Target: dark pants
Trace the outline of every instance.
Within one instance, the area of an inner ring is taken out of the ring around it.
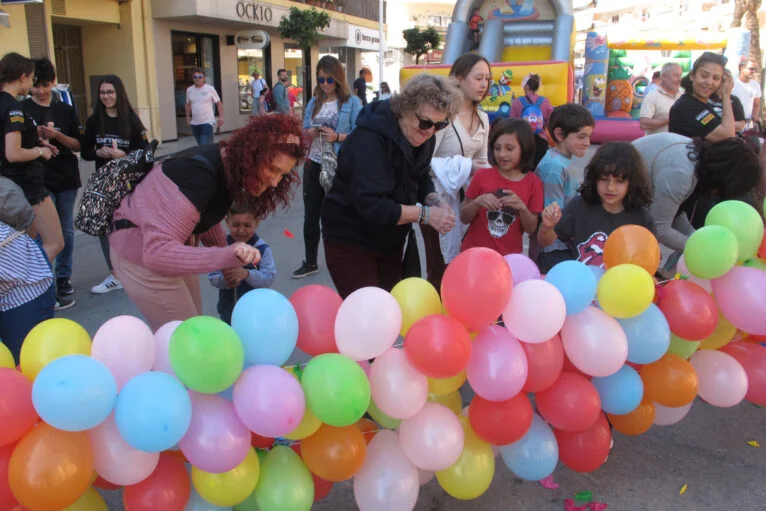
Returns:
[[[51,193],[52,198],[56,207],[60,221],[65,244],[64,248],[61,253],[57,256],[55,263],[55,278],[70,278],[72,274],[74,243],[74,228],[73,223],[74,217],[73,212],[77,194],[77,188]]]
[[[373,252],[351,245],[325,241],[324,242],[326,264],[336,288],[341,297],[345,299],[349,295],[356,290],[365,287],[373,286],[389,291],[402,279],[402,248],[384,253]]]
[[[55,285],[51,285],[48,290],[35,299],[20,306],[9,310],[0,312],[0,338],[9,349],[17,366],[19,363],[19,357],[22,344],[28,333],[39,323],[54,317],[55,297]]]
[[[420,228],[423,239],[425,250],[427,280],[432,284],[440,294],[441,283],[446,267],[441,250],[438,231],[428,225],[420,224]]]
[[[191,125],[192,132],[198,144],[198,145],[202,145],[214,143],[213,126],[209,124],[201,124],[199,125]]]
[[[109,240],[108,236],[99,236],[99,241],[101,246],[102,252],[110,272],[111,274],[113,271],[113,266],[111,262]]]
[[[547,252],[540,252],[537,259],[537,264],[541,274],[545,275],[556,265],[561,262],[574,259],[574,258],[570,250],[554,250]]]
[[[321,207],[324,196],[324,190],[320,184],[319,177],[321,170],[321,165],[313,161],[307,159],[304,165],[303,176],[304,221],[303,232],[305,251],[305,259],[308,265],[316,265],[318,258],[318,251],[321,233],[320,228],[320,219]]]

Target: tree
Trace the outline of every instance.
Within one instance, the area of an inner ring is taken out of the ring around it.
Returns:
[[[295,40],[303,53],[305,65],[309,65],[311,48],[318,45],[321,36],[320,31],[326,29],[330,24],[330,18],[328,13],[315,10],[317,9],[303,10],[291,6],[288,16],[281,18],[278,29],[282,38]],[[306,72],[304,83],[304,104],[307,104],[312,94],[310,83],[311,72]]]
[[[751,33],[750,45],[748,53],[748,59],[758,63],[759,69],[762,63],[762,59],[760,44],[760,29],[757,14],[762,2],[761,0],[735,0],[734,9],[734,18],[732,22],[732,27],[741,27],[743,14],[745,19],[745,28]],[[760,81],[760,72],[754,78]]]
[[[419,58],[430,50],[439,48],[441,40],[439,33],[432,27],[428,27],[425,31],[421,31],[417,28],[407,29],[402,32],[407,45],[404,51],[414,56],[418,65]]]

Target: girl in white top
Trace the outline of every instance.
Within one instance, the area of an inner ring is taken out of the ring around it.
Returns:
[[[479,103],[487,96],[491,75],[490,63],[483,57],[473,53],[467,53],[457,59],[450,70],[450,76],[456,80],[465,98],[458,114],[450,126],[436,133],[436,146],[431,164],[433,179],[436,190],[451,206],[459,219],[460,191],[467,186],[471,177],[478,168],[489,167],[487,156],[488,146],[489,120],[487,114],[479,109]],[[467,227],[458,221],[454,229],[448,233],[440,235],[430,227],[421,227],[425,243],[428,280],[439,290],[445,266],[459,254],[461,240]]]

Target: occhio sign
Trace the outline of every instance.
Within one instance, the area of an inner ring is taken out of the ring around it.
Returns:
[[[261,21],[270,22],[273,18],[273,12],[271,7],[254,2],[248,2],[241,0],[236,3],[236,12],[239,17],[254,21]]]

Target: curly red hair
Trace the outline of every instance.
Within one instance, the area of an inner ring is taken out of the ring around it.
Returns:
[[[285,154],[300,161],[304,159],[307,151],[307,142],[304,137],[301,123],[296,118],[286,115],[278,114],[253,117],[247,125],[235,131],[230,138],[220,143],[223,153],[223,160],[227,175],[228,188],[234,203],[246,205],[257,218],[264,218],[274,213],[279,205],[285,209],[289,206],[295,186],[299,183],[300,179],[296,171],[286,174],[276,187],[269,187],[259,196],[253,196],[247,189],[246,183],[252,185],[253,181],[264,182],[261,174],[264,164],[268,165],[280,154]]]

